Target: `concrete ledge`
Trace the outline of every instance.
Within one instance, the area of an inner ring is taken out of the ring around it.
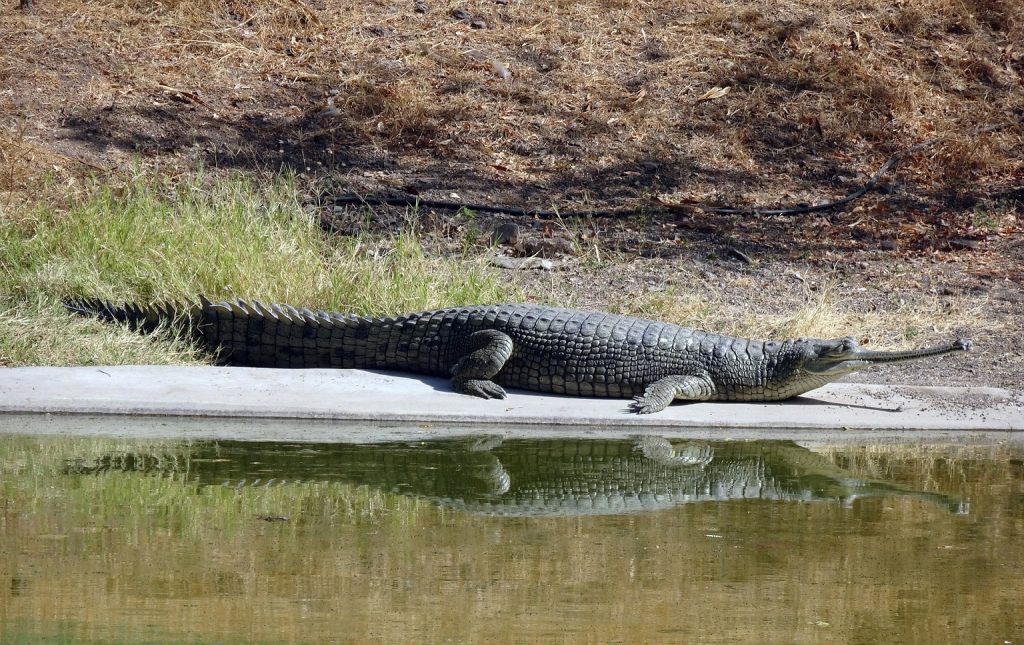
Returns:
[[[915,431],[1024,431],[1024,396],[995,388],[952,388],[834,384],[789,401],[777,403],[707,403],[675,405],[653,416],[629,414],[626,400],[584,398],[511,391],[505,400],[484,400],[453,393],[447,380],[414,375],[348,370],[285,370],[195,366],[121,366],[113,367],[37,367],[0,369],[0,430],[14,433],[24,414],[44,413],[80,415],[140,415],[280,419],[319,419],[377,424],[466,424],[479,431],[492,427],[529,426],[605,427],[625,431],[699,429]]]

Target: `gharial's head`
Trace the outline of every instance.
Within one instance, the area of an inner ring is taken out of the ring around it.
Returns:
[[[817,339],[800,339],[794,342],[794,347],[800,356],[793,366],[796,371],[801,371],[824,382],[833,380],[841,376],[873,365],[919,359],[954,352],[971,350],[972,344],[971,340],[959,339],[950,344],[917,350],[897,351],[874,351],[861,348],[853,337],[840,339],[827,340]]]

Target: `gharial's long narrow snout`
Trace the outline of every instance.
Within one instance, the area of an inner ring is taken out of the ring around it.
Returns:
[[[960,351],[969,351],[973,346],[972,341],[965,339],[958,339],[951,344],[916,350],[896,351],[877,351],[867,350],[857,347],[846,360],[858,360],[879,363],[903,361],[940,355]]]
[[[850,338],[835,342],[835,347],[824,348],[819,355],[806,363],[804,367],[808,372],[833,374],[855,371],[876,364],[889,363],[920,359],[960,351],[969,351],[974,344],[969,340],[959,339],[950,344],[915,350],[895,351],[876,351],[863,349],[858,346],[854,339]]]

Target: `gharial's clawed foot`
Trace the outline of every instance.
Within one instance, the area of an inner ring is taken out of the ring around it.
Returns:
[[[706,374],[689,375],[671,375],[657,380],[647,385],[642,395],[636,396],[631,407],[632,411],[641,414],[649,414],[665,410],[676,398],[691,401],[701,401],[710,399],[715,391],[715,385]]]
[[[711,445],[699,443],[687,443],[675,446],[664,437],[645,435],[637,440],[636,447],[645,457],[653,461],[664,465],[676,467],[704,467],[714,459],[714,450]]]
[[[662,400],[645,394],[641,396],[636,396],[630,406],[630,411],[639,414],[650,414],[658,412],[664,409],[668,405]]]
[[[502,399],[506,398],[506,392],[502,387],[492,381],[484,379],[467,379],[456,381],[455,386],[456,390],[462,393],[471,395],[487,399]]]

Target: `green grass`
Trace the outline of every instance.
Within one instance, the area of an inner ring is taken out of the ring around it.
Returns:
[[[249,530],[265,516],[289,518],[282,524],[291,529],[310,523],[382,521],[401,524],[419,521],[434,508],[413,498],[394,495],[369,487],[336,482],[286,482],[271,486],[204,486],[195,481],[190,462],[193,450],[187,442],[11,436],[0,436],[0,497],[22,513],[31,513],[44,534],[64,534],[69,525],[156,527],[190,538],[205,538],[209,532],[225,536]],[[161,472],[153,473],[113,468],[104,472],[78,474],[67,470],[87,469],[101,458],[109,459],[124,454],[147,454],[162,460]]]
[[[121,188],[99,183],[64,205],[38,204],[0,216],[0,365],[110,363],[176,363],[196,360],[196,351],[180,341],[150,340],[67,315],[59,303],[68,296],[84,296],[145,303],[192,298],[202,294],[213,299],[240,297],[290,303],[299,306],[381,315],[456,304],[517,299],[517,295],[481,255],[432,256],[425,252],[413,226],[384,238],[329,236],[300,204],[288,177],[261,184],[238,177],[213,181],[199,173],[176,183],[137,176]]]

